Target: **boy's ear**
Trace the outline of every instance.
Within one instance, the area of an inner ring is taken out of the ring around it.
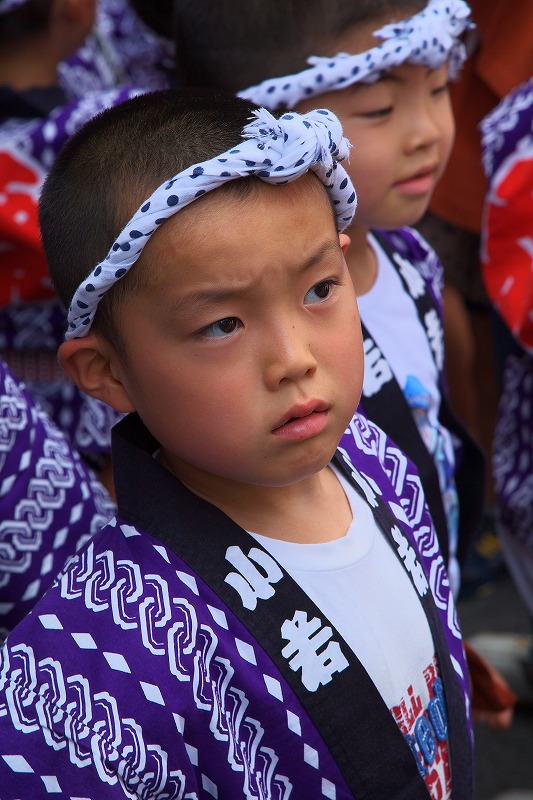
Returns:
[[[135,410],[127,391],[120,378],[120,371],[117,367],[117,356],[110,344],[100,338],[97,334],[89,333],[86,337],[73,339],[62,343],[59,348],[59,362],[67,374],[82,391],[106,403],[119,412],[130,412]]]
[[[346,254],[346,252],[351,242],[350,237],[346,234],[342,233],[340,234],[339,235],[339,241],[343,254]]]

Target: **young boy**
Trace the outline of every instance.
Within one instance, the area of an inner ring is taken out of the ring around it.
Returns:
[[[59,349],[63,366],[83,389],[128,415],[115,429],[113,455],[120,515],[95,535],[5,644],[0,682],[0,779],[5,799],[61,793],[64,797],[237,798],[471,798],[471,749],[466,668],[446,573],[417,477],[405,458],[374,424],[354,414],[362,385],[363,351],[355,296],[344,257],[350,240],[341,232],[353,217],[356,195],[341,162],[349,152],[338,121],[329,111],[274,116],[230,95],[165,91],[138,97],[95,118],[67,143],[44,187],[41,206],[43,241],[57,290],[70,307],[67,340]]]
[[[346,258],[358,299],[363,328],[365,363],[362,410],[388,434],[417,465],[442,550],[447,558],[454,591],[459,589],[458,559],[462,560],[481,515],[483,483],[482,455],[450,413],[443,383],[443,343],[441,313],[441,267],[434,253],[410,226],[421,217],[447,161],[453,138],[453,122],[447,92],[448,71],[456,72],[464,55],[458,36],[468,27],[468,6],[461,0],[432,0],[427,4],[413,0],[305,0],[288,3],[239,0],[217,5],[204,0],[180,0],[176,3],[177,57],[183,85],[206,86],[233,91],[268,109],[287,108],[303,111],[322,106],[336,112],[353,147],[348,170],[359,192],[359,210],[349,231],[351,245]]]

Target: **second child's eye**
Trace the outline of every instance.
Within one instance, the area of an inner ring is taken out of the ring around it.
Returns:
[[[446,83],[445,83],[434,88],[431,93],[434,96],[439,96],[439,95],[447,93],[449,86],[447,81]]]
[[[338,282],[331,280],[325,280],[327,281],[322,281],[314,286],[306,293],[304,302],[308,304],[319,303],[327,299],[331,294],[334,286],[338,285]]]
[[[233,317],[229,317],[217,321],[206,327],[200,332],[203,337],[210,338],[221,338],[229,336],[232,334],[242,326],[242,322],[237,318]]]
[[[361,113],[360,116],[369,119],[378,119],[383,118],[391,114],[393,110],[392,106],[385,107]]]

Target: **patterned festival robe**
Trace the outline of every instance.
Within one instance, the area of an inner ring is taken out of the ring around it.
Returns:
[[[365,362],[365,381],[359,411],[383,429],[415,465],[421,478],[424,493],[436,531],[439,545],[447,563],[450,534],[457,537],[457,556],[460,564],[464,563],[470,544],[480,525],[484,501],[484,457],[479,447],[455,416],[450,407],[444,368],[444,340],[442,310],[442,291],[443,269],[436,253],[414,228],[404,227],[392,231],[372,230],[373,234],[386,253],[392,266],[397,272],[405,293],[411,298],[420,325],[427,339],[439,379],[440,403],[439,422],[452,436],[455,453],[454,481],[459,505],[458,529],[453,534],[449,531],[435,461],[426,446],[404,393],[396,379],[393,364],[389,364],[381,349],[378,337],[374,338],[362,322]]]
[[[168,88],[175,84],[175,70],[174,47],[172,40],[160,36],[142,21],[128,0],[99,0],[95,25],[92,32],[75,54],[64,61],[59,68],[60,82],[70,99],[80,99],[92,92],[114,88],[121,83],[141,87],[145,92]],[[171,20],[169,20],[169,33],[171,28]]]
[[[313,603],[267,551],[222,512],[191,493],[153,458],[158,444],[134,414],[115,427],[113,449],[120,514],[86,544],[51,589],[6,641],[0,673],[0,783],[3,800],[25,797],[113,798],[284,798],[358,798],[428,800],[417,757],[359,661]],[[472,760],[468,683],[461,639],[447,577],[418,478],[407,458],[372,424],[356,414],[333,461],[372,508],[383,533],[412,582],[430,623],[443,690],[437,714],[423,720],[420,745],[429,749],[440,721],[447,719],[453,800],[471,800]],[[319,629],[323,650],[312,636]]]
[[[499,525],[503,535],[514,540],[523,560],[529,564],[522,590],[530,615],[533,615],[533,589],[530,582],[533,568],[533,151],[533,77],[512,91],[481,123],[484,166],[489,182],[484,211],[482,258],[483,275],[489,298],[514,339],[514,349],[507,355],[493,443],[493,475],[498,504]]]
[[[114,514],[115,506],[92,472],[68,444],[64,436],[38,406],[0,359],[0,639],[4,637],[32,608],[77,549]]]

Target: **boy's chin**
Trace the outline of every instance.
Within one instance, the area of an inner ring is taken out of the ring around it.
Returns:
[[[418,203],[413,203],[413,208],[402,214],[398,214],[396,218],[390,220],[384,224],[378,224],[371,227],[391,231],[404,227],[413,227],[417,225],[423,217],[429,207],[429,201],[426,201]]]

